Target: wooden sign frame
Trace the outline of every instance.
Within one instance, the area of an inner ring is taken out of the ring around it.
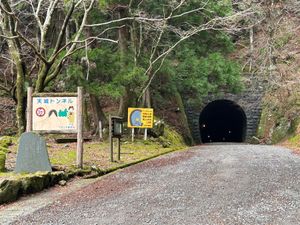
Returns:
[[[33,88],[29,87],[27,91],[27,105],[26,118],[27,116],[26,132],[30,132],[33,131],[39,133],[52,134],[56,133],[63,134],[73,133],[77,133],[77,146],[76,163],[77,167],[82,168],[83,164],[83,90],[82,86],[77,88],[77,93],[34,93],[33,95]],[[33,130],[33,97],[77,97],[77,129],[75,130]]]

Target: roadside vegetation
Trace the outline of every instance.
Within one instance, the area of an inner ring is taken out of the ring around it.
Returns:
[[[15,187],[12,193],[13,199],[20,193],[31,193],[78,175],[101,175],[119,168],[172,151],[181,150],[194,143],[186,115],[186,106],[200,107],[207,95],[217,95],[221,92],[232,93],[241,92],[249,80],[253,78],[264,87],[265,93],[262,104],[262,113],[257,138],[260,143],[267,144],[281,143],[300,152],[299,124],[300,106],[299,74],[300,54],[299,46],[300,2],[295,0],[279,1],[222,1],[148,0],[141,1],[123,0],[74,0],[70,1],[56,0],[43,1],[0,0],[0,182],[0,197],[8,196],[10,184]],[[84,137],[92,140],[84,143],[84,169],[79,171],[75,166],[76,155],[74,143],[59,144],[54,140],[61,137],[54,135],[45,135],[51,163],[58,172],[52,177],[48,174],[37,174],[42,179],[32,177],[28,174],[17,175],[12,173],[16,158],[18,138],[26,129],[26,104],[27,88],[32,87],[35,93],[48,92],[76,92],[78,85],[84,88]],[[123,117],[126,123],[128,107],[138,107],[153,108],[157,120],[161,120],[165,126],[159,134],[150,133],[147,141],[142,140],[142,131],[137,131],[138,138],[132,143],[128,129],[122,140],[121,161],[109,162],[109,148],[107,139],[108,115],[117,115]],[[104,140],[98,141],[100,120],[104,129]],[[8,181],[13,177],[22,181]]]
[[[148,140],[143,140],[142,135],[138,135],[132,143],[131,137],[124,137],[121,142],[121,160],[117,162],[117,151],[115,146],[114,155],[114,162],[110,162],[110,147],[107,140],[97,141],[99,140],[91,140],[84,143],[84,168],[89,169],[93,168],[105,171],[106,170],[120,167],[150,158],[173,151],[186,149],[188,147],[181,136],[175,130],[167,127],[163,135],[157,138],[149,137]],[[54,140],[61,138],[63,135],[51,135],[47,137],[46,136],[49,158],[54,170],[63,171],[69,171],[76,170],[76,142],[70,143],[58,143]],[[7,137],[3,137],[1,144],[1,148],[5,149],[4,156],[1,164],[1,177],[19,176],[12,173],[15,164],[18,144],[18,140]],[[6,158],[6,168],[4,167],[5,163]]]
[[[133,143],[129,136],[122,138],[121,147],[121,160],[117,160],[117,153],[115,149],[114,162],[110,162],[110,148],[107,140],[91,140],[84,143],[84,168],[78,169],[76,165],[76,143],[57,143],[56,140],[62,137],[62,135],[50,135],[46,136],[49,158],[52,166],[53,172],[20,173],[14,173],[13,170],[15,165],[18,145],[18,139],[6,136],[1,138],[0,144],[1,148],[0,155],[0,204],[13,201],[23,195],[34,193],[58,184],[64,186],[71,179],[77,177],[94,178],[137,163],[168,153],[175,151],[184,150],[188,147],[181,135],[169,127],[165,127],[164,134],[156,138],[151,137],[147,140],[143,140],[143,135],[137,135]]]

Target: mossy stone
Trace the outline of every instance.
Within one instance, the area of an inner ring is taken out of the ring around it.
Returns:
[[[165,126],[164,122],[160,120],[161,121],[159,121],[155,123],[154,124],[153,128],[149,129],[148,131],[149,135],[155,138],[157,138],[163,135],[164,135],[164,130]]]
[[[21,181],[19,180],[4,180],[0,185],[0,204],[9,202],[14,201],[18,198],[20,189],[21,187]]]
[[[56,172],[52,172],[51,175],[51,179],[50,184],[53,185],[57,184],[60,180],[65,180],[69,178],[65,173],[66,172],[60,171]]]
[[[273,145],[281,141],[286,137],[288,136],[289,130],[291,126],[291,122],[289,122],[286,118],[282,118],[278,123],[278,124],[274,129],[272,133],[271,140]]]
[[[160,136],[162,137],[158,137],[160,138],[158,139],[162,147],[165,148],[171,147],[171,145],[172,143],[167,139],[163,136]]]
[[[21,182],[22,186],[21,185],[21,190],[23,194],[26,194],[38,192],[50,186],[51,180],[50,174],[38,174],[40,175],[35,174],[35,175],[21,178]]]
[[[76,175],[82,177],[80,176],[84,176],[87,175],[91,173],[91,169],[79,169],[76,171]]]

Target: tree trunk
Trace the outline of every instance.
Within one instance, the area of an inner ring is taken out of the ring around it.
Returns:
[[[128,51],[128,40],[130,37],[128,29],[126,26],[125,26],[118,28],[118,39],[119,43],[118,46],[121,56],[121,62],[124,66],[125,68],[126,64],[126,59],[125,61],[126,54]],[[130,97],[131,96],[130,92],[126,86],[125,88],[125,92],[121,98],[120,99],[118,116],[126,117],[127,113],[127,109],[129,105]],[[116,17],[119,19],[127,16],[127,10],[122,8],[120,8],[117,13]]]
[[[85,98],[83,106],[83,110],[84,124],[84,130],[89,132],[90,130],[91,132],[90,119],[88,111],[88,102],[86,98]]]
[[[129,94],[127,89],[126,89],[124,94],[123,95],[120,99],[119,105],[118,116],[122,117],[126,117],[127,114],[126,113],[129,106],[129,96],[128,96]]]
[[[102,121],[102,124],[104,128],[108,123],[108,121],[105,115],[99,102],[99,100],[97,96],[91,94],[88,96],[90,96],[92,111],[94,123],[94,128],[92,132],[92,134],[96,134],[99,129],[99,121]]]
[[[26,112],[25,84],[26,68],[21,55],[21,45],[18,38],[14,38],[12,39],[7,39],[10,54],[15,64],[16,71],[17,75],[16,82],[16,101],[17,99],[16,113],[18,132],[20,136],[25,130],[26,121],[25,110]],[[3,23],[1,24],[2,30],[5,36],[10,37],[17,36],[16,31],[15,21],[13,16],[8,15],[5,13],[3,13]],[[12,11],[7,0],[2,0],[0,4],[6,11],[11,13]]]
[[[24,92],[25,86],[25,75],[21,62],[18,62],[17,67],[22,67],[17,69],[16,91],[17,104],[16,111],[17,122],[18,130],[18,135],[20,135],[25,131],[26,119],[25,113],[26,111],[26,105],[25,90]]]
[[[151,108],[151,100],[150,89],[149,91],[150,87],[148,87],[147,90],[146,89],[144,96],[145,94],[145,107],[150,108]]]
[[[182,98],[179,92],[176,89],[174,97],[179,108],[179,113],[178,111],[179,119],[184,127],[184,131],[181,131],[181,133],[183,136],[186,143],[190,145],[194,144],[194,143],[191,132],[189,126],[187,118],[185,111],[185,108],[183,103]]]
[[[44,63],[38,73],[37,77],[36,84],[35,92],[40,93],[38,92],[43,92],[45,87],[45,81],[48,74],[51,66],[45,64]]]

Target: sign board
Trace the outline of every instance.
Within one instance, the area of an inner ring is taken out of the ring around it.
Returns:
[[[110,161],[113,162],[114,162],[114,150],[113,138],[117,138],[118,142],[118,160],[120,160],[121,150],[121,139],[123,132],[123,118],[121,117],[113,116],[109,115],[109,133],[110,151]]]
[[[113,137],[121,137],[123,133],[123,120],[119,118],[116,118],[112,117],[112,133]]]
[[[128,108],[128,127],[131,128],[152,128],[153,126],[153,109],[151,108]]]
[[[64,131],[77,133],[77,97],[32,97],[32,130],[37,131],[56,131],[60,132]]]

